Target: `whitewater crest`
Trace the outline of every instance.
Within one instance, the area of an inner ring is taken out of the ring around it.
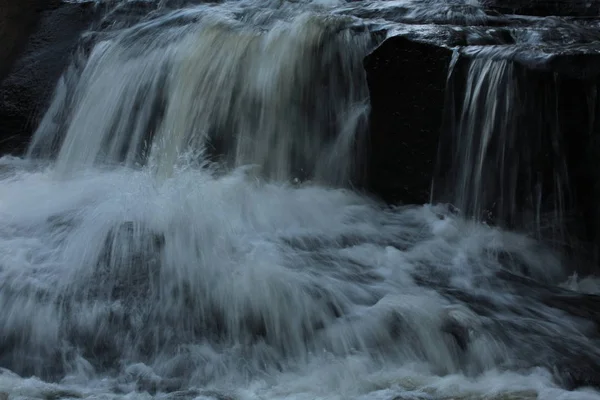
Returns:
[[[464,217],[457,208],[446,204],[390,207],[351,189],[360,172],[367,131],[368,91],[361,60],[381,39],[356,18],[343,14],[334,2],[226,2],[161,10],[132,23],[86,33],[80,51],[57,85],[55,97],[31,144],[26,158],[0,158],[0,368],[0,391],[11,398],[236,399],[533,399],[538,398],[599,399],[593,387],[600,354],[592,307],[576,296],[596,292],[596,280],[569,277],[558,254],[530,237],[492,227]],[[463,175],[462,188],[480,188],[485,182],[483,165]],[[499,77],[508,64],[473,64],[486,76]],[[463,132],[468,141],[478,128],[464,117]],[[491,82],[486,93],[491,99],[498,82]]]

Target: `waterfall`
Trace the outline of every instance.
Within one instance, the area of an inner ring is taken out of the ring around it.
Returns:
[[[354,16],[357,6],[335,1],[228,0],[218,3],[158,2],[146,12],[119,20],[124,2],[81,38],[80,45],[56,87],[54,97],[23,158],[0,157],[0,398],[175,399],[385,399],[599,399],[597,371],[600,361],[597,308],[598,279],[572,277],[555,248],[511,228],[511,215],[540,225],[548,208],[561,220],[569,192],[560,154],[560,132],[530,110],[551,109],[553,97],[529,92],[523,85],[524,73],[511,61],[455,56],[448,81],[450,92],[432,204],[390,206],[355,190],[368,146],[369,95],[362,59],[379,43],[371,22]],[[453,20],[460,9],[468,9],[467,20],[483,21],[476,1],[446,1]],[[490,209],[507,224],[484,224],[480,215]],[[553,172],[549,178],[534,167],[539,162]],[[389,3],[410,6],[416,0]],[[520,213],[529,209],[534,219]]]
[[[48,156],[57,151],[56,172],[63,174],[100,164],[118,164],[132,167],[145,164],[148,158],[156,160],[157,174],[168,178],[180,154],[190,150],[211,155],[233,168],[253,164],[260,167],[265,176],[275,179],[310,179],[343,186],[352,178],[357,144],[364,140],[368,107],[368,95],[361,60],[374,43],[371,33],[344,17],[331,17],[302,13],[287,20],[278,20],[249,25],[241,23],[230,16],[209,12],[201,6],[198,10],[177,11],[123,30],[94,45],[80,73],[62,78],[73,93],[66,99],[59,94],[36,134],[29,149],[30,156]],[[64,118],[63,126],[56,128],[56,118]]]
[[[572,203],[561,133],[557,121],[556,93],[539,82],[521,66],[509,59],[483,58],[469,59],[456,52],[449,77],[445,127],[438,154],[438,170],[434,184],[433,199],[451,202],[464,213],[477,219],[534,233],[539,237],[558,242],[566,240],[566,215]]]

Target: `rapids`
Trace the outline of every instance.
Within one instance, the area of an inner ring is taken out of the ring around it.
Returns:
[[[486,225],[448,204],[388,206],[354,188],[354,178],[360,174],[362,150],[367,138],[368,92],[361,59],[382,40],[356,14],[357,6],[335,2],[228,1],[176,7],[166,5],[127,23],[109,24],[87,33],[71,65],[58,83],[53,101],[24,158],[0,157],[0,368],[0,391],[11,399],[384,399],[600,399],[600,392],[588,386],[600,362],[597,322],[586,317],[587,305],[568,301],[600,293],[600,286],[595,278],[571,276],[562,255],[528,235]],[[461,187],[485,185],[485,167],[480,165],[462,175]],[[432,2],[403,2],[418,8],[406,18],[421,18]],[[483,78],[510,67],[500,63],[481,65]],[[477,126],[465,121],[464,135],[476,135]],[[466,208],[479,206],[480,198],[461,199]],[[488,97],[500,82],[488,84]]]

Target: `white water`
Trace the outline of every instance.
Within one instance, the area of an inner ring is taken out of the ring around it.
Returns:
[[[565,293],[551,289],[560,283],[574,291],[593,292],[594,281],[569,278],[557,255],[527,237],[466,220],[443,205],[390,208],[341,187],[352,177],[353,146],[361,139],[366,90],[360,59],[374,43],[352,18],[323,16],[323,5],[292,4],[276,9],[269,3],[229,3],[183,10],[103,37],[83,64],[74,65],[59,85],[55,100],[34,140],[27,159],[0,158],[0,365],[12,371],[0,371],[0,390],[11,398],[170,399],[599,399],[600,394],[592,389],[566,390],[570,374],[592,375],[600,357],[593,325],[547,303]],[[211,145],[224,137],[225,166],[210,163]]]
[[[499,257],[504,250],[526,260],[532,275],[540,281],[562,279],[557,261],[525,238],[463,220],[440,207],[424,206],[389,210],[349,192],[313,186],[300,187],[262,182],[242,171],[216,179],[203,170],[178,168],[173,177],[159,184],[147,170],[87,171],[66,180],[57,180],[50,169],[24,172],[20,161],[5,159],[0,192],[0,217],[6,222],[0,230],[2,337],[14,339],[12,352],[5,349],[2,363],[43,376],[53,369],[66,369],[59,386],[15,378],[5,373],[0,376],[0,391],[38,397],[57,390],[72,390],[90,399],[146,387],[210,390],[235,398],[391,398],[399,394],[419,398],[461,396],[504,398],[509,393],[526,391],[523,398],[595,398],[600,395],[565,392],[557,388],[549,373],[534,367],[535,362],[564,364],[563,349],[584,347],[593,352],[593,343],[585,337],[590,327],[538,302],[534,293],[520,292],[494,276],[503,267]],[[500,308],[490,316],[478,315],[476,304],[441,295],[440,288],[458,290]],[[140,229],[112,244],[114,257],[100,257],[111,230],[127,221]],[[165,237],[162,251],[149,254],[148,232],[159,232]],[[113,349],[121,362],[104,372],[98,360]],[[470,339],[464,351],[451,334],[454,325]],[[532,361],[520,374],[500,371]],[[537,317],[525,308],[515,311],[524,301],[534,305]],[[146,252],[141,260],[125,253],[137,249]],[[545,348],[555,340],[560,335],[560,349]],[[146,398],[145,394],[123,394],[122,398]],[[94,349],[93,340],[106,344],[101,350]]]

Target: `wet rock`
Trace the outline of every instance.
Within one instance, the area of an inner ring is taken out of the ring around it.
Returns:
[[[57,81],[69,61],[70,56],[76,45],[80,34],[91,24],[95,17],[95,7],[93,2],[81,3],[69,3],[58,1],[44,2],[31,0],[32,7],[27,9],[31,14],[25,13],[25,9],[21,10],[19,20],[26,21],[22,34],[15,38],[13,49],[3,50],[8,54],[9,60],[16,57],[15,53],[21,53],[14,63],[2,65],[8,70],[0,84],[0,153],[18,153],[22,151],[49,103]],[[40,3],[46,3],[44,8],[36,6]],[[24,37],[28,31],[33,31],[29,37]],[[0,70],[0,80],[3,75]],[[18,29],[23,29],[20,24]]]
[[[58,389],[51,389],[44,392],[44,400],[54,400],[69,399],[73,399],[84,398],[84,395],[75,391]]]
[[[578,79],[582,80],[595,79],[600,75],[600,46],[596,43],[584,43],[585,39],[581,38],[582,43],[574,44],[568,42],[562,43],[521,44],[516,42],[514,46],[503,46],[499,40],[486,46],[482,46],[477,43],[458,49],[461,55],[470,59],[488,59],[500,61],[507,60],[514,62],[518,67],[535,74],[546,72],[556,74],[561,78]],[[600,30],[594,30],[589,34],[593,36],[595,41],[600,40]],[[515,41],[520,40],[515,37]]]
[[[51,2],[42,0],[0,0],[0,7],[0,80],[2,80],[12,65],[15,59],[22,50],[23,45],[24,45],[39,19],[41,15],[41,11]]]
[[[565,361],[564,365],[559,365],[555,373],[555,377],[563,386],[569,390],[574,390],[583,387],[589,387],[600,388],[600,377],[597,372],[600,365],[584,356],[575,356]]]
[[[204,391],[200,392],[200,396],[206,397],[207,398],[211,398],[217,400],[232,400],[235,398],[234,397],[220,392],[207,390],[208,391]]]
[[[183,383],[181,379],[172,378],[166,379],[162,378],[154,373],[151,368],[143,364],[134,364],[126,368],[126,380],[131,380],[135,381],[137,391],[142,392],[147,392],[154,395],[159,392],[164,393],[176,393],[182,390]],[[186,397],[182,396],[180,397],[184,398]]]
[[[100,258],[96,271],[97,282],[106,286],[99,289],[101,293],[107,294],[112,299],[120,299],[128,302],[132,299],[149,296],[151,289],[156,286],[160,268],[160,257],[165,241],[164,235],[151,231],[141,224],[129,221],[121,224],[110,232],[105,242],[104,250]]]
[[[579,259],[574,269],[583,274],[599,272],[596,266],[600,261],[600,209],[597,205],[600,198],[600,165],[597,161],[600,154],[600,101],[598,97],[600,91],[600,76],[593,79],[575,79],[568,77],[559,77],[556,81],[556,92],[559,128],[565,141],[564,153],[569,173],[569,181],[573,204],[569,219],[573,227],[570,232],[579,240],[573,244],[573,253]]]
[[[600,212],[594,205],[600,195],[600,170],[594,161],[600,153],[600,128],[598,92],[600,85],[600,48],[597,44],[600,31],[591,24],[545,20],[521,21],[521,26],[510,28],[457,27],[449,30],[398,28],[399,35],[388,38],[365,59],[371,102],[368,189],[389,203],[425,203],[430,201],[454,204],[468,216],[473,216],[488,223],[533,233],[569,255],[592,263],[579,263],[579,273],[589,273],[599,258]],[[483,174],[476,185],[472,178],[479,167],[474,163],[481,163]],[[452,75],[448,77],[453,54],[451,47],[456,49]],[[465,136],[465,129],[470,129],[470,136]]]
[[[538,16],[566,16],[589,17],[597,17],[600,13],[600,2],[596,0],[490,0],[486,1],[486,8],[504,13]]]
[[[386,201],[397,203],[424,203],[428,201],[431,178],[434,168],[435,155],[442,121],[446,80],[452,53],[450,49],[432,44],[418,42],[399,36],[390,38],[365,58],[364,64],[367,75],[372,109],[370,119],[369,181],[368,185],[370,190]]]
[[[99,25],[100,30],[107,31],[122,29],[129,27],[145,19],[150,17],[162,7],[168,7],[171,2],[167,1],[157,1],[133,0],[132,1],[120,2],[113,4],[109,2],[103,5],[104,9],[102,13],[103,14]]]
[[[350,7],[349,13],[358,17],[368,19],[373,18],[396,22],[412,24],[437,24],[442,25],[447,24],[471,26],[474,25],[483,25],[490,22],[485,10],[479,6],[474,4],[465,4],[465,2],[459,2],[431,0],[422,0],[414,2],[400,2],[392,4],[380,3],[373,3],[366,7],[358,2],[356,7]]]
[[[558,337],[546,329],[554,323],[546,325],[547,321],[531,323],[531,318],[539,318],[544,307],[537,302],[536,295],[521,298],[523,302],[531,305],[522,307],[500,308],[501,314],[495,314],[490,319],[486,319],[479,331],[486,335],[490,335],[507,347],[521,355],[521,360],[510,361],[512,369],[527,369],[542,367],[552,371],[557,382],[562,386],[570,390],[587,386],[600,387],[600,381],[596,372],[600,368],[599,357],[597,350],[597,335],[587,331],[586,338]],[[450,332],[456,340],[465,332]],[[463,351],[470,351],[470,343],[465,340]],[[471,309],[475,310],[472,303],[469,303]],[[529,288],[530,292],[537,290]],[[567,313],[564,318],[570,318]]]
[[[175,400],[192,400],[197,398],[200,394],[200,392],[196,390],[184,390],[182,391],[176,391],[172,393],[170,393],[170,397]]]
[[[466,351],[468,347],[470,340],[470,328],[461,323],[455,319],[451,319],[446,320],[442,326],[442,331],[450,335],[454,340],[456,344],[462,351]]]
[[[141,224],[128,221],[114,227],[107,235],[102,252],[94,266],[94,271],[85,283],[78,285],[76,290],[64,294],[64,298],[59,300],[63,317],[62,327],[66,340],[77,352],[63,357],[63,362],[81,356],[90,363],[90,368],[103,371],[117,367],[125,351],[142,355],[155,354],[162,340],[154,329],[148,329],[147,320],[152,320],[154,310],[147,307],[149,298],[156,299],[160,267],[161,252],[164,244],[164,237]],[[82,325],[78,315],[80,307],[90,307],[95,309],[89,323]],[[56,374],[64,373],[55,367]],[[170,332],[161,332],[168,336]]]
[[[542,303],[545,305],[562,311],[569,315],[583,319],[593,324],[596,335],[600,335],[600,296],[591,294],[579,293],[556,287],[545,285],[527,278],[517,276],[506,271],[502,271],[498,277],[511,285],[515,290],[524,293],[530,293]]]

